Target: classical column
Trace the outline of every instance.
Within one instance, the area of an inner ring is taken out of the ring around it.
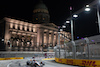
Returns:
[[[40,46],[41,45],[40,42],[40,33],[41,35],[40,30],[38,27],[37,32],[37,44],[38,42]]]
[[[9,48],[8,43],[8,42],[11,37],[11,34],[9,33],[10,23],[8,22],[6,22],[5,27],[5,36],[4,40],[5,38],[6,48],[5,46],[6,50],[8,50],[8,46]]]
[[[35,35],[34,38],[34,46],[37,46],[37,35]]]
[[[58,36],[57,32],[56,35],[56,45],[57,47]]]
[[[58,38],[58,33],[56,34],[57,38],[57,45],[59,45]]]
[[[44,29],[38,28],[37,31],[37,40],[36,44],[40,45],[38,47],[39,51],[41,48],[42,50],[41,45],[43,46],[44,44]]]
[[[39,28],[38,27],[37,36],[37,43],[39,43],[39,45],[43,45],[44,43],[44,30]]]
[[[53,47],[54,35],[54,31],[52,31],[51,36],[51,41],[52,47]]]
[[[35,36],[33,36],[33,48],[35,44]]]
[[[47,45],[48,47],[49,41],[49,29],[46,33],[46,35]]]

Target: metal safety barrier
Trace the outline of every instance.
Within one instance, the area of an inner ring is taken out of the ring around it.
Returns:
[[[64,45],[60,45],[56,46],[55,53],[55,57],[60,58],[64,58],[77,59],[100,59],[100,40],[99,39],[100,35],[96,36],[87,38],[85,38],[78,40],[67,43]]]

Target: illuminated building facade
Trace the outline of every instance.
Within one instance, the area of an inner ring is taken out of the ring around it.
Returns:
[[[49,12],[47,8],[43,2],[41,0],[35,7],[33,11],[33,22],[31,23],[15,19],[6,17],[4,19],[5,24],[3,25],[5,25],[4,40],[5,44],[6,44],[5,46],[7,51],[47,51],[48,47],[51,47],[52,48],[57,45],[58,41],[58,28],[55,24],[51,23],[50,22],[50,17]],[[62,31],[61,33],[66,35],[70,40],[70,33]],[[61,39],[61,41],[65,41],[62,39]],[[68,40],[66,39],[66,41],[70,41]],[[64,42],[60,42],[62,43]]]

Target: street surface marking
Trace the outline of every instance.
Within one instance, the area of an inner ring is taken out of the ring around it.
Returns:
[[[13,63],[11,63],[10,62],[7,66],[7,67],[11,66],[9,65]]]

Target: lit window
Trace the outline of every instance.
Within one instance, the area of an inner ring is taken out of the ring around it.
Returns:
[[[45,20],[45,18],[42,19]]]
[[[38,20],[38,18],[35,19]]]

